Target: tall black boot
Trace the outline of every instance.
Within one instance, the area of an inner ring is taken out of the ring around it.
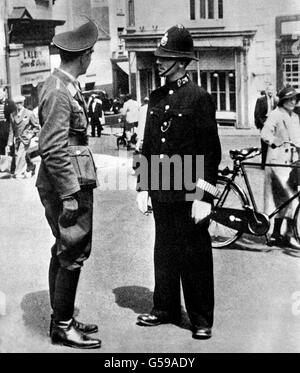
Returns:
[[[51,308],[53,309],[54,307],[54,303],[55,287],[57,274],[60,267],[59,261],[58,260],[56,256],[52,256],[50,262],[48,276],[49,288],[49,292]]]
[[[53,309],[54,313],[53,316],[55,321],[66,321],[72,319],[74,311],[74,307],[76,292],[80,274],[80,269],[73,270],[69,270],[65,268],[60,267],[57,273],[55,285],[55,291],[53,303]]]

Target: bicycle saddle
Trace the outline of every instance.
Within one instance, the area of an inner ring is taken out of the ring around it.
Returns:
[[[235,160],[243,160],[251,158],[259,154],[260,154],[261,150],[259,148],[255,147],[249,147],[251,148],[246,148],[239,150],[230,150],[230,157]]]

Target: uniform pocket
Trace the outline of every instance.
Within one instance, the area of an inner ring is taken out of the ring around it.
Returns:
[[[96,169],[93,158],[91,152],[88,147],[84,146],[77,145],[75,146],[69,146],[69,152],[71,161],[78,178],[79,183],[81,186],[85,186],[96,187],[98,184]]]

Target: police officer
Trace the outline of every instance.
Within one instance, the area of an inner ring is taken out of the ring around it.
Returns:
[[[93,190],[97,185],[97,178],[92,155],[88,147],[87,136],[88,115],[86,105],[77,79],[80,75],[85,74],[90,63],[94,45],[98,38],[98,27],[90,21],[76,29],[56,35],[53,40],[53,44],[58,48],[61,59],[61,64],[45,82],[41,91],[39,107],[39,118],[41,126],[39,141],[40,154],[42,158],[36,184],[45,213],[55,239],[55,243],[52,248],[52,255],[49,268],[49,289],[51,305],[53,312],[50,325],[50,336],[53,343],[83,349],[100,348],[101,340],[92,338],[87,335],[98,331],[97,325],[82,323],[73,318],[75,296],[81,268],[84,262],[90,256],[92,237],[93,196]]]
[[[171,28],[165,33],[155,54],[159,75],[166,79],[165,85],[151,93],[150,98],[139,170],[137,204],[142,213],[147,214],[150,197],[154,214],[156,235],[155,239],[154,256],[155,287],[153,300],[154,304],[150,313],[138,315],[138,326],[156,326],[163,323],[179,323],[181,315],[180,288],[181,279],[186,308],[193,328],[193,339],[205,339],[210,337],[213,323],[214,297],[212,252],[207,220],[199,223],[209,215],[216,190],[215,186],[218,167],[221,157],[221,151],[215,116],[215,107],[209,94],[190,80],[185,68],[191,60],[195,60],[192,37],[188,30],[180,24]],[[191,172],[194,176],[194,183],[189,183],[185,176]],[[142,163],[146,159],[148,166],[148,172],[142,172],[146,169]],[[177,158],[179,163],[171,162]]]

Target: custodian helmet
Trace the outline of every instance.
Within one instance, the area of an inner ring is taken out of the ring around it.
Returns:
[[[194,51],[193,40],[191,34],[183,25],[179,24],[172,27],[166,31],[160,42],[160,44],[157,49],[154,53],[156,57],[175,58],[185,58],[189,59],[198,60],[195,56]]]

